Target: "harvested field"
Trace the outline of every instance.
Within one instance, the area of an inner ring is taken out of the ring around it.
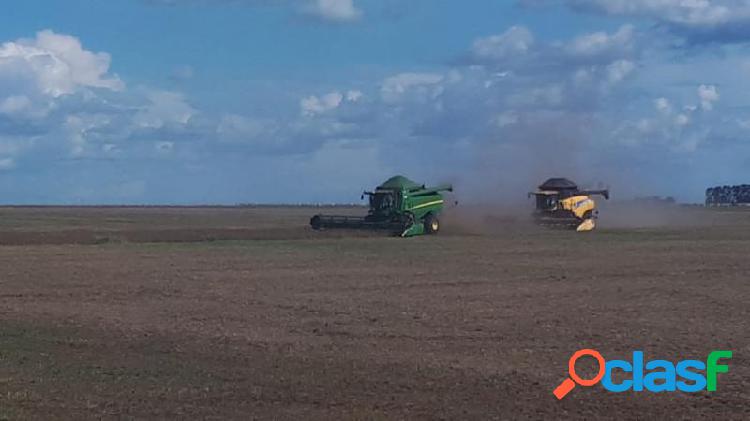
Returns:
[[[607,223],[605,214],[601,230],[587,235],[538,229],[482,211],[479,215],[447,215],[443,236],[402,239],[352,232],[311,232],[306,225],[313,208],[0,208],[0,419],[200,418],[267,419],[654,419],[750,419],[750,210],[681,208],[662,223]],[[634,350],[644,350],[648,359],[703,359],[715,349],[734,350],[729,372],[720,375],[717,393],[609,393],[598,387],[577,389],[559,403],[550,392],[565,378],[568,358],[576,349],[594,347],[607,357],[627,359]],[[361,212],[353,207],[330,212]]]

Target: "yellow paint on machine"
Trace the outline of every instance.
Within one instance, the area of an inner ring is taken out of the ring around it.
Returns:
[[[419,209],[421,208],[444,203],[444,200],[438,200],[436,201],[428,202],[414,207],[410,209],[412,210]]]
[[[560,201],[563,209],[571,211],[577,218],[583,219],[588,211],[592,211],[592,212],[596,209],[596,205],[594,201],[589,196],[577,195],[564,199]]]
[[[578,226],[576,230],[579,232],[588,232],[594,230],[596,225],[594,220],[592,219],[586,219]]]

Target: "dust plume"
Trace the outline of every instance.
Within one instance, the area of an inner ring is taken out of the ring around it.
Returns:
[[[652,227],[679,225],[703,225],[713,220],[692,209],[669,204],[640,202],[633,199],[656,194],[670,195],[674,192],[660,190],[664,184],[659,171],[642,171],[642,162],[616,146],[604,145],[592,138],[597,129],[589,119],[572,117],[568,114],[553,114],[532,120],[519,121],[512,130],[504,130],[502,137],[488,137],[486,141],[475,144],[474,156],[475,166],[462,174],[455,174],[451,177],[456,189],[456,196],[463,206],[450,212],[455,223],[472,230],[491,224],[506,227],[521,223],[529,223],[534,204],[528,194],[550,177],[563,177],[573,180],[582,189],[610,189],[613,200],[608,201],[601,197],[594,197],[600,209],[600,227],[621,228]],[[697,191],[702,191],[702,186],[696,186]]]

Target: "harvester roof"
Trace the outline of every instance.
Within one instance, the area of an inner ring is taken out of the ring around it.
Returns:
[[[568,179],[564,178],[550,178],[541,185],[539,187],[540,190],[547,191],[574,190],[578,190],[578,187],[576,183]]]
[[[415,182],[403,176],[398,175],[390,178],[378,187],[378,189],[384,189],[407,190],[412,190],[424,188],[424,185]]]

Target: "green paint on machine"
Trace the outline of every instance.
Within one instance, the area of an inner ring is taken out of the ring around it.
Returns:
[[[439,216],[444,207],[445,201],[442,192],[453,192],[452,185],[442,185],[434,187],[429,187],[415,182],[403,176],[394,176],[376,188],[374,192],[364,192],[363,197],[369,197],[369,211],[367,216],[361,217],[325,215],[316,215],[311,218],[310,225],[317,230],[335,228],[388,230],[403,237],[408,237],[425,234],[435,234],[441,230]]]

